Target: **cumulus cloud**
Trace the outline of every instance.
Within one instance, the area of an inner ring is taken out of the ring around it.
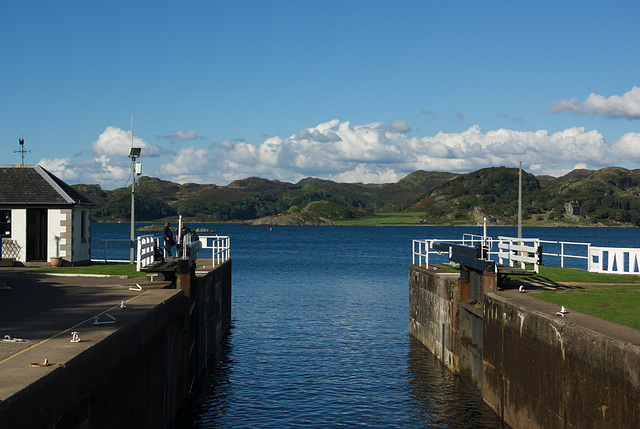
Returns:
[[[210,159],[211,152],[205,149],[199,149],[192,147],[181,148],[180,150],[169,162],[162,164],[159,168],[159,172],[170,176],[175,180],[181,182],[200,182],[199,177],[206,176],[210,173],[211,164]]]
[[[516,166],[520,161],[540,169],[537,175],[547,171],[570,171],[570,166],[581,163],[596,167],[609,165],[621,159],[612,157],[613,152],[628,153],[633,151],[636,135],[629,135],[616,146],[608,144],[599,132],[576,127],[552,133],[546,130],[518,131],[503,129],[484,131],[478,124],[458,133],[440,132],[433,136],[410,138],[404,133],[411,128],[404,121],[390,124],[376,123],[352,126],[348,121],[342,122],[336,119],[301,131],[287,138],[273,137],[256,146],[244,142],[218,152],[220,174],[229,179],[252,175],[290,181],[312,176],[339,181],[355,181],[373,183],[392,182],[416,170],[466,172],[485,167],[501,165]]]
[[[549,111],[554,114],[566,112],[572,113],[578,115],[583,115],[591,113],[610,118],[640,119],[640,87],[635,86],[630,90],[621,96],[615,95],[608,97],[591,93],[581,105],[575,96],[569,100],[562,99],[550,102]]]
[[[411,126],[405,121],[395,121],[388,124],[380,122],[358,125],[336,119],[299,131],[287,137],[269,137],[260,144],[226,140],[211,143],[204,147],[188,146],[174,153],[140,140],[133,142],[141,147],[146,174],[176,182],[227,184],[234,180],[255,176],[276,180],[295,182],[306,177],[315,177],[344,182],[384,183],[393,182],[417,170],[464,173],[491,166],[517,166],[521,160],[525,169],[535,174],[562,175],[576,168],[594,168],[640,162],[640,133],[627,133],[616,142],[607,142],[599,131],[574,127],[555,132],[545,130],[519,131],[509,129],[485,130],[477,124],[459,132],[448,133],[441,131],[434,135],[408,137]],[[121,187],[130,183],[131,167],[128,152],[130,145],[130,133],[109,126],[93,144],[92,150],[72,157],[40,160],[40,164],[70,183],[97,183],[106,188]],[[156,153],[157,157],[145,160],[144,156]]]
[[[127,157],[132,146],[142,148],[141,156],[158,156],[161,151],[159,146],[149,144],[141,138],[134,136],[132,143],[131,131],[126,131],[114,126],[108,126],[93,144],[92,151],[97,155],[118,156]]]
[[[52,173],[63,180],[72,183],[100,184],[103,188],[108,189],[127,186],[131,179],[131,166],[125,162],[114,161],[104,154],[90,159],[79,160],[72,158],[40,159],[39,164]]]
[[[353,168],[353,169],[336,174],[329,175],[327,178],[332,181],[351,183],[394,183],[401,179],[405,175],[400,175],[390,168],[376,165],[359,164]]]
[[[619,160],[624,160],[631,161],[637,164],[640,160],[640,133],[631,132],[625,134],[616,142],[612,146]]]

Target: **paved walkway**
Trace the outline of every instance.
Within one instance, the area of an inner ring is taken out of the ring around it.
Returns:
[[[155,285],[146,282],[146,278],[124,279],[85,277],[61,277],[27,273],[25,269],[0,268],[0,380],[0,402],[54,368],[69,361],[78,354],[87,349],[179,291],[172,289],[156,289]],[[47,368],[34,368],[29,364],[44,362],[44,358],[54,365]],[[71,342],[73,332],[79,332],[79,337],[82,341],[78,343]],[[138,284],[142,286],[144,290],[129,290]],[[103,323],[114,320],[106,314],[115,317],[116,323]],[[120,307],[124,300],[125,308]]]

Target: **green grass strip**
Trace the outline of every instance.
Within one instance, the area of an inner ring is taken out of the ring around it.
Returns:
[[[136,264],[110,263],[105,264],[96,264],[84,266],[70,267],[45,268],[32,270],[32,272],[43,273],[56,273],[82,275],[84,274],[93,275],[125,276],[128,278],[146,276],[146,273],[138,272],[136,270]]]
[[[609,284],[607,285],[585,286],[574,286],[556,290],[547,290],[531,295],[536,298],[565,307],[572,311],[583,313],[636,329],[640,329],[640,284],[631,285],[619,284]]]
[[[534,280],[552,283],[583,283],[578,285],[562,285],[554,290],[546,290],[529,294],[533,297],[561,306],[565,306],[569,310],[589,315],[640,330],[640,276],[599,273],[591,273],[583,270],[546,266],[541,266],[538,274],[531,276],[520,276],[512,275],[508,278],[526,281]],[[452,270],[448,266],[446,270]]]
[[[350,220],[342,220],[336,221],[339,225],[357,226],[380,225],[420,225],[425,213],[421,212],[402,212],[398,213],[375,213],[372,217]]]
[[[570,310],[593,316],[640,330],[640,276],[602,273],[593,273],[583,270],[546,266],[541,266],[539,274],[532,276],[510,276],[510,278],[524,280],[535,280],[547,282],[568,283],[582,283],[582,285],[568,286],[562,286],[554,290],[545,290],[539,293],[531,294],[531,296],[560,306],[564,306]]]
[[[509,275],[510,278],[518,280],[533,280],[551,282],[576,282],[585,283],[594,282],[598,283],[605,282],[613,283],[640,282],[640,276],[636,275],[626,275],[602,273],[594,273],[582,270],[549,266],[540,266],[538,274],[526,276],[514,275]],[[534,269],[528,266],[527,269]]]

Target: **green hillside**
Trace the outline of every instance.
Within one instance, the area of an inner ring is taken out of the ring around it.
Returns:
[[[494,225],[513,225],[517,223],[518,196],[518,168],[491,167],[464,174],[417,171],[395,183],[383,184],[343,183],[311,178],[291,183],[252,177],[235,181],[226,186],[175,183],[143,176],[136,186],[136,221],[160,221],[182,215],[190,221],[215,222],[240,221],[300,213],[347,224],[421,224],[456,225],[481,224],[485,217]],[[532,225],[640,225],[640,171],[611,167],[600,170],[575,170],[563,177],[536,176],[523,171],[523,223]],[[104,191],[99,185],[73,185],[77,189],[97,204],[92,214],[95,221],[117,221],[130,219],[130,187]],[[565,205],[574,202],[573,208],[568,211]]]

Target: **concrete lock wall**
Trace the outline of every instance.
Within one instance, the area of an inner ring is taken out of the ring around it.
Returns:
[[[105,338],[0,404],[0,427],[17,428],[61,427],[68,428],[165,428],[174,417],[198,374],[206,364],[207,359],[226,333],[231,319],[231,260],[202,277],[196,277],[190,269],[185,276],[178,276],[178,287],[184,287],[130,323],[121,327]]]
[[[453,372],[459,374],[480,391],[485,402],[512,428],[640,428],[640,346],[599,333],[566,318],[555,316],[553,311],[542,312],[531,308],[549,305],[525,295],[519,300],[499,292],[489,292],[495,279],[478,279],[472,274],[468,283],[465,278],[414,265],[410,269],[410,332]],[[467,319],[475,316],[479,300],[483,303],[475,320],[481,323],[481,340],[475,341],[468,331],[474,329]],[[484,283],[485,290],[481,301],[467,291],[467,284]],[[610,323],[593,318],[598,329]],[[613,324],[614,330],[631,329]],[[533,300],[524,305],[515,301]],[[468,343],[475,343],[480,346],[471,348]],[[479,354],[479,376],[477,360]]]
[[[208,358],[222,340],[230,324],[231,316],[231,274],[232,270],[231,259],[205,276],[193,281],[194,275],[191,268],[186,265],[186,261],[180,261],[177,272],[177,287],[183,290],[186,298],[185,305],[185,331],[183,347],[185,348],[185,387],[188,392],[195,378],[206,364]]]
[[[529,310],[508,300],[497,294],[489,293],[485,295],[484,320],[484,348],[483,399],[512,427],[521,428],[636,428],[640,427],[640,348],[570,323],[561,318]]]
[[[438,275],[433,271],[417,265],[411,265],[409,276],[410,287],[409,296],[409,332],[415,337],[454,373],[459,373],[460,366],[459,287],[457,274],[446,274]]]

